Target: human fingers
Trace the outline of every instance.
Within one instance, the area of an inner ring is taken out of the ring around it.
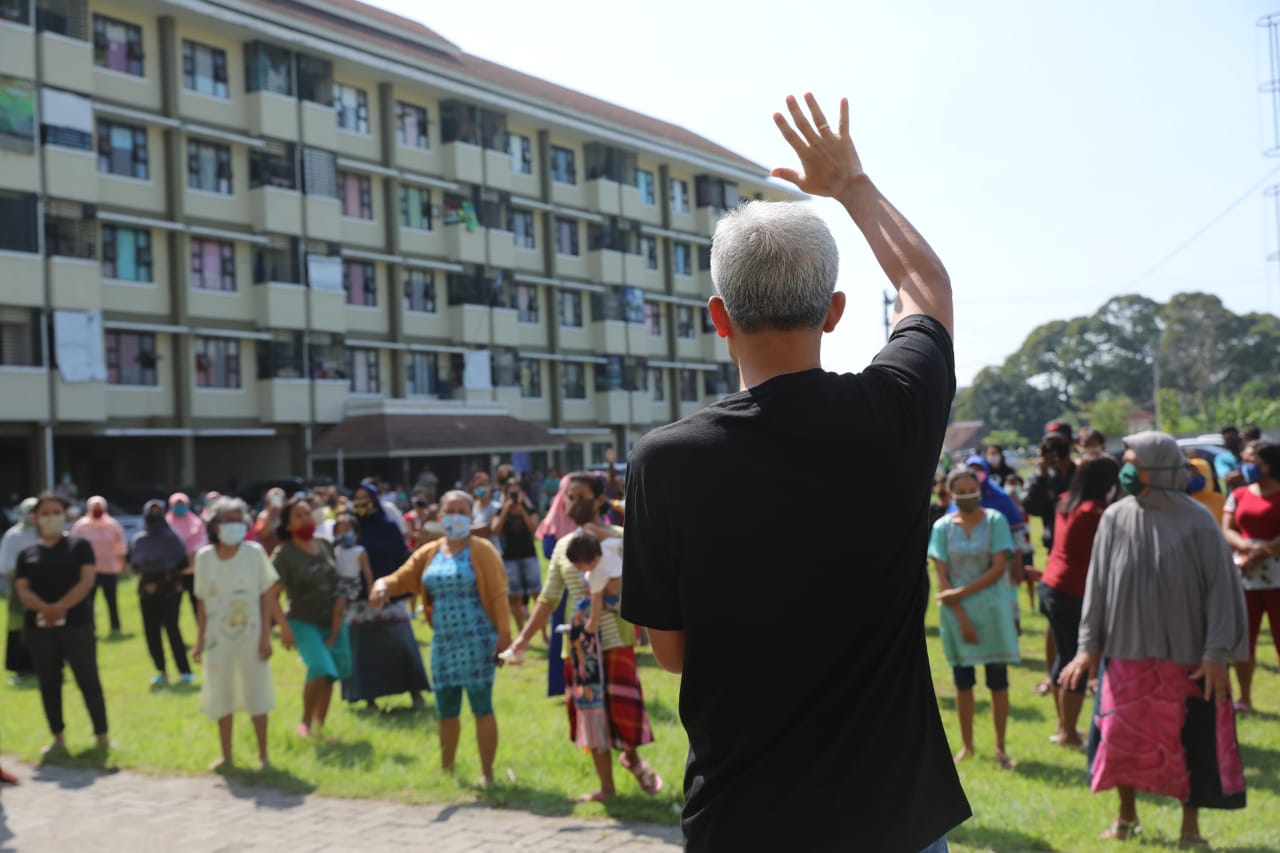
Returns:
[[[785,180],[799,187],[802,185],[803,177],[796,170],[789,168],[783,168],[779,167],[771,170],[771,176]]]
[[[802,110],[798,101],[794,96],[788,96],[786,102],[794,124],[797,130],[811,145],[818,141],[819,136]]]
[[[806,150],[808,146],[806,142],[791,126],[785,117],[779,112],[775,112],[773,117],[776,125],[779,129],[785,139],[797,153],[801,153]]]
[[[830,133],[832,132],[828,121],[814,96],[811,92],[804,95],[805,101],[813,117],[816,129],[820,133]]]
[[[841,138],[848,139],[850,126],[849,121],[849,107],[848,98],[846,97],[841,99],[840,106],[839,131]]]

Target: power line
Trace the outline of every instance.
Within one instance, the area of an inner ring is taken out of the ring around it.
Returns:
[[[1270,170],[1233,201],[1224,209],[1131,282],[1127,287],[1134,288],[1165,264],[1186,249],[1216,225],[1245,201],[1270,178],[1280,171],[1280,164]]]

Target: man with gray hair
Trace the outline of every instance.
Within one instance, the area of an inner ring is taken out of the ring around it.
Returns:
[[[924,571],[930,491],[955,389],[951,289],[947,272],[925,241],[869,180],[850,139],[847,101],[842,102],[838,128],[829,126],[813,95],[806,95],[811,121],[793,96],[787,102],[791,118],[773,117],[804,168],[773,171],[811,195],[832,197],[844,206],[898,292],[892,339],[862,373],[838,375],[821,370],[821,336],[834,330],[845,308],[845,294],[835,291],[838,261],[834,239],[820,217],[798,204],[751,202],[723,216],[713,238],[711,318],[740,369],[742,391],[638,441],[628,466],[622,616],[648,628],[656,658],[665,669],[683,674],[679,710],[690,741],[682,825],[688,851],[811,848],[827,850],[946,851],[945,833],[971,814],[947,745],[932,683],[923,626],[929,587]],[[814,512],[806,496],[826,494],[821,512]],[[744,641],[763,634],[768,639],[744,652]],[[697,484],[716,484],[711,497]]]

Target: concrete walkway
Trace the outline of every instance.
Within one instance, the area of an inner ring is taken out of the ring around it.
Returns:
[[[207,851],[363,851],[401,848],[446,853],[465,851],[655,851],[680,847],[680,832],[676,827],[542,816],[475,805],[405,805],[382,801],[334,799],[251,787],[219,777],[157,779],[129,772],[110,773],[50,766],[33,768],[8,761],[3,766],[21,777],[21,785],[0,787],[0,851],[176,851],[192,853]]]

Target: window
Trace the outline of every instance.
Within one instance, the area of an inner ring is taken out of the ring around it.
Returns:
[[[98,232],[92,206],[58,200],[48,200],[45,209],[45,247],[47,255],[94,260],[98,259],[97,242]]]
[[[722,398],[737,391],[739,387],[739,376],[736,366],[729,364],[720,364],[715,371],[708,371],[704,373],[706,395]]]
[[[40,107],[42,115],[41,140],[43,144],[84,151],[93,151],[93,137],[92,99],[86,97],[50,88],[44,88],[41,92]]]
[[[653,271],[659,270],[658,258],[657,239],[654,237],[641,235],[638,239],[638,252],[645,260],[646,269]]]
[[[521,390],[521,397],[528,399],[540,399],[542,395],[542,368],[541,361],[537,359],[521,358],[518,361],[519,382]]]
[[[137,76],[144,76],[144,57],[141,28],[136,25],[95,14],[93,20],[94,63],[99,67]]]
[[[296,165],[296,146],[292,143],[266,139],[265,147],[252,149],[249,153],[249,185],[251,189],[266,187],[290,190],[297,190]]]
[[[660,337],[662,334],[662,320],[663,308],[660,304],[646,300],[644,307],[644,316],[647,333],[651,337]]]
[[[411,270],[406,273],[404,284],[404,306],[406,311],[429,313],[436,313],[437,308],[434,272],[423,270]]]
[[[579,362],[560,362],[560,374],[562,393],[564,399],[586,400],[586,366]]]
[[[517,248],[532,249],[536,248],[536,242],[534,228],[534,217],[532,211],[516,209],[508,209],[507,229],[513,233],[514,244]]]
[[[369,176],[338,172],[337,177],[337,183],[342,215],[346,217],[368,220],[373,220],[373,210],[371,192],[371,180]]]
[[[532,144],[529,136],[518,134],[511,134],[509,151],[511,156],[512,171],[519,174],[532,174]]]
[[[673,242],[672,247],[672,251],[674,271],[676,275],[685,276],[692,276],[692,259],[691,246],[687,243],[677,242]]]
[[[690,213],[688,181],[680,179],[672,178],[669,182],[671,211],[674,213]]]
[[[518,315],[517,319],[519,323],[535,324],[539,322],[539,303],[536,285],[518,284],[511,288],[512,307],[517,309]]]
[[[0,191],[0,250],[16,251],[35,254],[39,251],[39,243],[37,205],[37,196]]]
[[[711,267],[711,250],[710,246],[699,246],[697,252],[697,267],[699,271],[709,271]]]
[[[332,65],[329,61],[299,53],[296,58],[298,91],[299,97],[306,101],[327,106],[333,106],[333,92]]]
[[[665,380],[663,370],[658,368],[650,368],[650,384],[652,388],[652,402],[665,402]]]
[[[410,352],[407,359],[407,395],[412,396],[435,396],[438,392],[439,366],[437,354],[433,353]]]
[[[254,246],[254,283],[274,282],[298,284],[301,282],[300,265],[298,256],[299,242],[297,238],[272,235],[268,237],[269,245]]]
[[[620,292],[623,305],[623,321],[630,323],[640,324],[645,322],[644,292],[637,288],[631,287],[621,287]]]
[[[624,380],[623,355],[607,355],[605,359],[605,364],[597,366],[595,370],[595,391],[604,392],[623,389]]]
[[[700,400],[697,370],[680,369],[678,372],[680,401],[684,403],[693,402],[697,402]]]
[[[655,179],[653,171],[642,169],[637,169],[635,173],[635,183],[641,194],[642,203],[646,205],[656,205],[655,190]]]
[[[737,184],[732,182],[719,179],[709,175],[699,175],[696,179],[695,187],[697,204],[698,208],[707,207],[722,210],[732,209],[738,205],[740,200]]]
[[[370,134],[368,99],[365,90],[334,82],[332,89],[332,101],[337,117],[338,128],[365,135]]]
[[[575,153],[573,150],[557,146],[551,146],[550,150],[551,160],[551,171],[553,181],[569,185],[576,185],[576,179]]]
[[[55,33],[82,41],[89,39],[88,9],[86,0],[38,0],[36,7],[36,22],[38,31]],[[21,4],[25,0],[16,0]]]
[[[577,256],[580,254],[579,247],[579,230],[577,220],[557,217],[555,221],[556,239],[556,252],[561,255]]]
[[[455,101],[446,101],[441,103],[441,131],[442,141],[446,144],[458,142],[475,145],[479,144],[480,138],[476,105]]]
[[[197,337],[195,342],[197,386],[203,388],[237,389],[241,388],[239,341],[234,339],[220,338]]]
[[[696,337],[696,332],[694,310],[691,306],[679,305],[676,309],[677,337],[683,339],[692,339]]]
[[[258,343],[256,350],[258,358],[258,368],[257,377],[261,379],[284,378],[303,378],[303,332],[275,331],[272,335],[271,340]]]
[[[352,393],[375,394],[380,393],[379,361],[377,349],[351,347],[346,349],[346,370],[349,382],[349,389]]]
[[[145,128],[100,120],[98,126],[98,171],[102,173],[147,180],[149,176],[149,160],[147,134]]]
[[[226,195],[232,194],[232,176],[230,146],[192,139],[188,141],[188,188]]]
[[[0,307],[0,365],[9,366],[40,366],[43,360],[41,350],[41,312],[37,309]]]
[[[591,293],[591,310],[592,320],[596,322],[607,321],[625,321],[625,307],[621,288],[609,288],[604,293],[595,292]]]
[[[558,305],[560,325],[566,327],[579,328],[583,327],[583,313],[582,296],[580,292],[561,288],[558,292]]]
[[[0,149],[7,149],[29,154],[34,152],[35,122],[34,88],[30,82],[8,77],[0,76]]]
[[[245,79],[247,92],[265,91],[288,96],[293,96],[293,56],[289,50],[263,42],[252,42],[245,45]]]
[[[201,94],[221,99],[228,99],[229,95],[226,52],[222,49],[201,44],[183,39],[183,84],[185,89]]]
[[[303,165],[303,185],[305,193],[330,198],[338,198],[336,157],[332,152],[313,148],[304,148],[302,161]]]
[[[508,348],[494,348],[491,352],[491,386],[502,388],[519,386],[519,380],[516,351]]]
[[[156,341],[153,333],[106,330],[104,338],[108,385],[157,386],[156,361]]]
[[[346,303],[350,305],[373,307],[377,306],[377,297],[375,272],[373,263],[360,261],[349,261],[343,260],[343,287],[346,294]]]
[[[30,13],[30,5],[29,0],[0,0],[0,21],[5,21],[21,25],[27,25],[31,24]]]
[[[429,149],[429,133],[428,114],[425,108],[403,102],[397,102],[397,142],[401,145],[423,149]]]
[[[310,361],[309,367],[311,378],[318,380],[347,380],[349,375],[349,361],[340,336],[332,335],[312,335],[308,353]]]
[[[402,227],[411,228],[424,231],[432,231],[432,210],[431,189],[405,186],[401,188],[400,204],[401,222]]]
[[[235,251],[234,244],[226,241],[196,238],[191,238],[191,284],[193,288],[229,292],[236,291]]]
[[[151,231],[108,225],[102,225],[102,248],[101,273],[104,278],[141,282],[153,282],[151,243]]]

